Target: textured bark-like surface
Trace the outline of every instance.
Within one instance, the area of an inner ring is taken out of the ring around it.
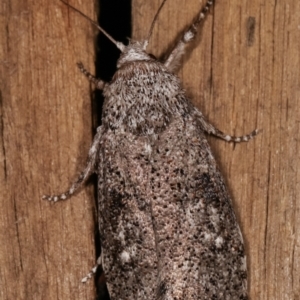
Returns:
[[[93,299],[95,293],[92,282],[87,285],[80,284],[80,280],[94,263],[94,207],[92,186],[86,189],[75,196],[69,201],[53,204],[41,200],[42,194],[63,191],[75,177],[77,172],[84,166],[92,136],[90,88],[87,79],[77,70],[76,63],[80,59],[87,67],[92,68],[94,60],[93,40],[95,35],[90,24],[70,10],[59,1],[5,0],[0,3],[0,40],[0,118],[0,204],[1,208],[0,227],[0,299]],[[95,2],[84,2],[72,1],[73,5],[78,7],[88,15],[95,18]]]
[[[227,183],[245,240],[248,257],[250,299],[300,299],[300,281],[300,203],[297,198],[300,193],[300,179],[299,170],[300,164],[299,151],[300,133],[299,129],[300,111],[300,32],[299,28],[300,2],[295,0],[281,2],[275,1],[216,1],[213,12],[207,19],[197,39],[184,59],[184,66],[178,72],[191,99],[202,111],[209,120],[225,132],[237,135],[250,132],[253,128],[260,128],[264,131],[252,141],[236,145],[209,138],[214,153]],[[161,56],[199,10],[199,1],[189,0],[174,0],[167,2],[155,27],[149,48],[154,55]],[[154,15],[161,1],[133,0],[133,39],[140,39],[146,36]]]

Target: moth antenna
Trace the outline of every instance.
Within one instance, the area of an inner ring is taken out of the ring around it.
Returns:
[[[71,5],[65,1],[63,0],[59,0],[62,2],[67,6],[69,7],[91,22],[94,26],[98,28],[98,30],[104,34],[111,42],[115,44],[118,49],[122,52],[124,51],[125,45],[121,42],[116,41],[111,35],[110,35],[94,21],[86,15],[76,8]]]
[[[146,49],[149,43],[149,40],[152,34],[154,26],[158,18],[160,12],[164,5],[167,0],[164,0],[161,4],[153,20],[147,37],[144,43],[144,47],[143,45],[144,50]]]

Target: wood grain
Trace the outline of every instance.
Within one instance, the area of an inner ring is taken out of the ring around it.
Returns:
[[[251,142],[234,145],[209,137],[210,142],[230,191],[235,209],[244,235],[248,257],[249,279],[249,288],[251,299],[300,299],[300,167],[300,133],[299,129],[300,113],[300,2],[295,0],[279,1],[262,0],[246,1],[216,1],[213,11],[205,22],[199,36],[184,59],[184,65],[178,73],[189,96],[209,120],[217,127],[229,134],[240,135],[247,133],[259,127],[264,131]],[[155,27],[148,51],[159,57],[170,47],[178,35],[198,12],[200,1],[192,0],[173,0],[167,2]],[[161,1],[133,0],[133,39],[145,39],[154,15]]]
[[[53,205],[40,199],[43,194],[62,192],[66,189],[84,165],[92,137],[91,102],[90,87],[88,81],[77,69],[76,62],[80,59],[91,69],[94,63],[94,33],[90,24],[75,14],[59,1],[5,0],[0,3],[1,40],[0,45],[0,76],[1,80],[0,165],[1,212],[0,225],[0,299],[94,299],[93,283],[86,285],[81,284],[80,280],[89,270],[94,263],[94,213],[93,190],[91,186],[85,189],[68,201]],[[95,7],[93,2],[86,1],[73,3],[90,16],[95,16]]]
[[[79,281],[93,263],[95,225],[92,187],[85,189],[69,201],[51,205],[40,200],[41,194],[63,191],[82,167],[92,138],[92,119],[89,84],[77,69],[75,63],[79,59],[92,70],[94,55],[93,41],[94,35],[90,25],[57,1],[3,0],[0,5],[0,201],[0,299],[94,299],[93,284],[81,285]],[[300,2],[295,0],[217,1],[191,49],[184,59],[184,65],[178,73],[189,96],[210,121],[225,132],[238,135],[250,132],[256,127],[264,130],[255,140],[245,144],[233,145],[208,137],[226,180],[245,239],[248,258],[250,299],[300,299],[300,200],[300,160],[299,156],[300,142]],[[149,49],[155,55],[162,56],[199,9],[200,0],[169,0],[163,10],[154,30]],[[132,0],[133,38],[145,38],[160,1]],[[95,15],[94,2],[78,2],[77,7],[91,17]]]

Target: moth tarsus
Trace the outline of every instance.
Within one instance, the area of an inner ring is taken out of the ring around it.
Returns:
[[[102,259],[101,255],[100,255],[97,260],[96,264],[85,277],[82,278],[81,282],[84,283],[85,283],[95,275],[97,270],[98,270],[99,266],[103,265],[102,264]]]
[[[206,121],[202,114],[187,98],[180,81],[173,72],[180,63],[187,44],[194,39],[200,23],[205,17],[214,1],[208,1],[164,62],[160,62],[146,51],[153,27],[154,21],[146,39],[142,41],[130,41],[127,46],[109,37],[121,51],[116,72],[109,83],[96,78],[87,71],[81,63],[78,64],[80,70],[97,88],[102,89],[105,99],[103,109],[102,124],[98,129],[89,152],[87,165],[81,174],[68,191],[59,195],[42,197],[50,201],[65,200],[76,192],[84,183],[91,173],[95,172],[98,176],[98,191],[99,225],[102,252],[100,262],[104,271],[109,293],[112,300],[133,299],[146,300],[187,299],[247,299],[247,272],[242,235],[234,213],[229,195],[204,134],[211,134],[230,142],[247,142],[257,134],[258,130],[240,137],[235,137],[222,132]],[[87,281],[95,271],[96,267],[82,281]]]

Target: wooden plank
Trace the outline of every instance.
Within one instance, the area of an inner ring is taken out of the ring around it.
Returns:
[[[0,247],[0,299],[93,299],[95,295],[93,284],[84,285],[79,282],[94,263],[94,214],[93,187],[89,187],[75,196],[69,201],[53,204],[41,200],[42,194],[63,192],[75,178],[84,165],[92,137],[91,103],[90,86],[87,80],[77,69],[76,62],[80,59],[89,68],[93,67],[95,54],[93,45],[94,33],[91,25],[60,2],[47,0],[35,1],[4,0],[1,4],[0,22],[1,22],[0,64],[1,88],[0,179],[1,190]],[[94,2],[73,2],[71,3],[87,14],[96,18]]]

